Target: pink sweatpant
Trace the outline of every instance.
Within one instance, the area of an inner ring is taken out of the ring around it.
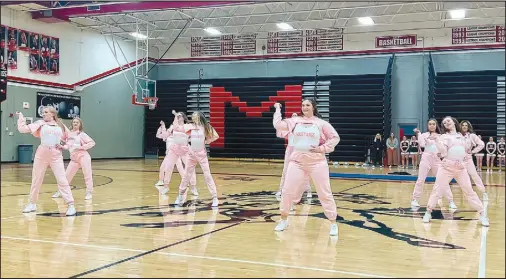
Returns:
[[[164,185],[167,187],[171,180],[174,168],[178,160],[178,159],[183,158],[187,155],[189,149],[188,145],[172,144],[171,144],[168,149],[166,155],[164,159],[165,163],[165,174],[163,178]]]
[[[71,160],[68,165],[66,171],[66,177],[69,183],[70,183],[77,172],[81,167],[82,169],[85,183],[88,193],[93,193],[93,180],[92,176],[91,157],[87,151],[83,150],[78,150],[73,152],[72,151],[70,158]]]
[[[164,179],[168,172],[168,167],[169,156],[165,156],[165,157],[160,167],[159,176],[159,181],[164,181]],[[179,174],[180,174],[181,178],[182,178],[185,172],[185,169],[183,165],[182,160],[186,162],[187,156],[188,155],[184,155],[181,160],[181,157],[177,157],[175,164]],[[196,186],[196,173],[194,172],[190,180],[190,185],[192,186]],[[173,171],[173,166],[172,169]],[[170,183],[170,178],[169,181]]]
[[[469,175],[476,185],[480,192],[484,193],[486,190],[483,182],[477,171],[471,156],[468,156],[470,157],[464,160],[464,165]]]
[[[188,154],[186,162],[185,172],[182,179],[181,183],[179,187],[179,194],[184,195],[187,189],[191,174],[195,172],[196,165],[199,164],[203,172],[204,179],[207,185],[208,189],[211,194],[212,198],[216,198],[217,196],[216,186],[213,178],[211,174],[206,148],[200,151],[195,151],[190,148]]]
[[[329,220],[334,221],[337,217],[337,210],[335,201],[331,189],[330,184],[329,169],[327,161],[323,160],[316,163],[306,164],[295,161],[291,161],[289,162],[286,174],[286,183],[288,186],[283,188],[280,210],[282,216],[288,216],[293,201],[300,200],[305,188],[305,176],[310,176],[313,182],[321,204],[323,207],[325,215]]]
[[[55,148],[51,148],[43,146],[39,146],[36,151],[34,158],[34,162],[32,172],[32,182],[30,192],[30,200],[33,204],[37,203],[41,186],[48,166],[50,166],[57,181],[57,184],[62,197],[67,204],[73,204],[74,201],[69,183],[66,177],[65,169],[63,161],[62,151]]]
[[[441,166],[441,159],[438,158],[436,154],[433,154],[424,152],[422,155],[421,160],[419,167],[418,177],[416,181],[413,193],[413,200],[419,200],[423,192],[424,184],[430,170],[434,176],[437,176],[438,170]],[[448,187],[444,193],[445,198],[447,198],[449,202],[453,201],[453,195],[450,187]]]
[[[444,159],[442,165],[437,174],[435,184],[430,196],[427,206],[427,209],[430,213],[436,205],[438,201],[446,191],[448,191],[450,181],[454,178],[461,188],[466,198],[471,206],[481,214],[483,210],[483,205],[480,199],[472,187],[471,181],[463,162]]]
[[[284,161],[283,170],[280,183],[279,192],[283,193],[282,192],[284,185],[287,168],[290,161],[290,157],[293,151],[293,147],[292,146],[288,146],[285,152],[285,156]],[[305,183],[305,190],[306,192],[310,192],[311,190],[309,179],[309,175],[308,175],[304,177]]]

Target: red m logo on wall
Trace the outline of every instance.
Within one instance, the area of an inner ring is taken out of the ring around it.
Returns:
[[[284,89],[285,90],[277,91],[277,95],[271,96],[266,101],[262,101],[260,106],[248,106],[247,102],[241,101],[239,97],[233,96],[232,92],[227,92],[224,87],[210,87],[210,122],[220,136],[218,140],[212,143],[210,147],[217,147],[221,148],[225,147],[225,106],[228,102],[234,107],[239,108],[239,112],[245,112],[247,117],[262,117],[262,113],[269,112],[271,107],[277,102],[282,103],[285,108],[285,117],[290,117],[294,113],[299,113],[301,109],[302,95],[302,85],[286,85]],[[274,133],[274,128],[272,128]]]

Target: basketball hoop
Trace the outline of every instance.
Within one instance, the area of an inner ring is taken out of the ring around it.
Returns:
[[[154,110],[156,108],[158,99],[157,97],[147,97],[146,99],[148,106],[148,107],[150,110]]]

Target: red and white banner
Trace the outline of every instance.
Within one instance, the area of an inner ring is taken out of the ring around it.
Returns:
[[[479,44],[500,43],[504,43],[506,38],[505,27],[504,25],[486,25],[484,26],[478,26],[462,27],[452,28],[452,44]]]
[[[400,47],[416,46],[417,42],[417,35],[401,35],[397,36],[388,36],[376,37],[376,48]]]

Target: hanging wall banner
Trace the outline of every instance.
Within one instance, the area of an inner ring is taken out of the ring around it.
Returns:
[[[0,65],[0,102],[2,102],[6,100],[7,96],[7,64],[2,62]]]
[[[505,27],[504,25],[485,25],[483,26],[476,26],[462,27],[452,28],[452,44],[479,44],[500,43],[504,43],[506,38]]]
[[[59,117],[63,119],[72,119],[75,117],[80,117],[81,107],[81,97],[79,96],[67,95],[41,92],[37,92],[37,106],[35,106],[36,111],[36,115],[41,118],[45,106],[52,106],[56,108]]]
[[[388,36],[376,37],[376,48],[401,47],[405,47],[416,46],[417,42],[417,35],[399,35],[397,36]]]

